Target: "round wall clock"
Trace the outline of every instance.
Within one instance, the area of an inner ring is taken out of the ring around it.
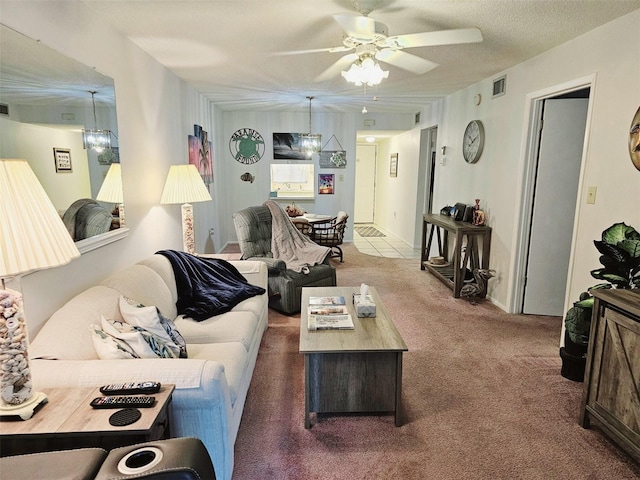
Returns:
[[[259,161],[265,153],[265,145],[262,136],[255,130],[248,128],[241,128],[232,134],[229,143],[229,148],[231,153],[235,160],[243,164],[253,164]]]
[[[472,120],[467,126],[464,133],[463,142],[463,157],[467,163],[476,163],[479,159],[483,150],[485,137],[483,125],[480,120]]]

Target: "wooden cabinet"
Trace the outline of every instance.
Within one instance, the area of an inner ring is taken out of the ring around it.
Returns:
[[[592,420],[614,441],[629,453],[636,461],[640,461],[640,290],[593,290],[595,298],[585,374],[583,399],[579,421],[584,428],[588,428]]]
[[[477,268],[488,269],[489,265],[491,236],[491,228],[486,226],[476,226],[466,222],[455,221],[450,217],[438,214],[423,214],[423,221],[421,255],[421,270],[427,269],[445,284],[452,289],[455,298],[459,298],[467,270],[472,271]],[[439,255],[443,257],[447,263],[445,267],[431,265],[428,261],[433,238],[435,232],[437,240]],[[448,247],[449,233],[454,237],[455,243],[451,256]],[[480,251],[479,247],[480,243],[482,247]]]

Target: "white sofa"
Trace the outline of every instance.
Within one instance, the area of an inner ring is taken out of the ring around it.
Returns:
[[[173,270],[167,257],[156,254],[107,278],[98,285],[89,288],[76,296],[51,316],[32,341],[29,349],[34,386],[36,390],[48,387],[98,386],[110,383],[153,380],[176,385],[172,403],[171,434],[178,437],[187,436],[200,438],[208,449],[219,480],[230,480],[233,469],[234,446],[246,397],[263,334],[267,327],[267,293],[244,300],[230,311],[200,322],[177,315],[176,302],[178,297]],[[100,360],[95,350],[89,326],[100,323],[102,317],[120,319],[119,299],[122,295],[148,306],[155,305],[166,318],[175,319],[175,325],[187,342],[188,359],[146,359]],[[267,289],[267,268],[263,262],[255,261],[230,261],[250,283]]]

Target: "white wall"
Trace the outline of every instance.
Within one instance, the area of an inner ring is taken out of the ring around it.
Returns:
[[[195,91],[168,71],[127,39],[85,9],[82,3],[24,2],[2,2],[2,23],[88,66],[114,79],[116,91],[120,149],[129,234],[127,238],[86,254],[66,266],[25,276],[21,282],[24,295],[25,312],[31,334],[35,333],[43,321],[73,295],[117,270],[161,249],[170,248],[181,249],[180,207],[176,205],[160,206],[159,201],[170,164],[188,163],[187,136],[193,132],[193,124],[198,123],[213,136],[212,141],[217,142],[213,125],[216,110]],[[218,218],[214,209],[215,201],[196,205],[196,231],[198,248],[203,250],[208,234],[200,225],[216,227]],[[213,191],[214,201],[218,194]]]
[[[640,9],[628,15],[603,26],[506,71],[507,77],[507,95],[491,100],[492,82],[496,75],[448,97],[443,120],[438,133],[438,151],[441,145],[447,145],[447,162],[445,166],[437,165],[434,207],[458,201],[471,204],[478,197],[492,229],[491,268],[497,270],[499,276],[490,282],[489,296],[504,309],[515,311],[519,306],[510,304],[513,297],[515,248],[522,206],[521,194],[530,96],[546,89],[585,77],[596,77],[591,94],[593,107],[588,126],[588,144],[578,205],[573,264],[569,273],[568,302],[575,301],[581,291],[599,282],[590,276],[589,271],[599,267],[599,255],[592,242],[611,224],[622,221],[640,230],[640,173],[632,166],[627,149],[628,133],[631,120],[640,103],[640,48],[637,26],[640,22]],[[479,119],[484,123],[486,138],[484,151],[478,163],[471,165],[464,163],[461,151],[462,135],[466,125],[471,119]],[[596,205],[586,205],[586,186],[598,186]],[[479,106],[474,105],[473,96],[481,92],[483,100]]]
[[[92,197],[90,188],[89,167],[86,152],[83,148],[81,132],[22,123],[0,117],[0,158],[22,158],[27,160],[57,210],[62,211],[66,210],[75,200]],[[54,147],[71,149],[72,172],[56,172],[53,151]]]
[[[221,132],[219,146],[222,151],[214,162],[214,166],[224,179],[219,186],[224,197],[220,212],[223,212],[221,237],[227,241],[237,241],[232,216],[234,212],[252,205],[259,205],[269,198],[270,186],[270,174],[269,165],[274,162],[272,133],[301,132],[308,132],[308,111],[298,112],[222,112],[218,116],[221,120],[217,124]],[[412,114],[380,114],[372,115],[314,112],[312,116],[313,133],[321,133],[323,144],[331,140],[326,149],[339,149],[338,142],[347,151],[347,164],[345,168],[327,169],[320,169],[317,154],[313,157],[316,173],[333,173],[335,177],[334,195],[316,195],[314,200],[294,200],[295,204],[312,213],[336,214],[340,210],[353,212],[354,203],[356,132],[364,128],[364,118],[373,118],[376,122],[375,129],[409,129],[412,125]],[[251,128],[259,132],[265,141],[265,153],[260,161],[252,165],[241,164],[233,159],[228,143],[233,133],[241,128]],[[246,172],[250,173],[256,177],[253,183],[240,181],[240,176]],[[347,242],[353,239],[353,229],[349,227],[344,237]],[[281,199],[280,204],[286,205],[292,202]],[[333,134],[337,140],[330,139]]]

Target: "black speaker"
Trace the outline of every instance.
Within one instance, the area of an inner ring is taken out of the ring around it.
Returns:
[[[466,207],[466,205],[462,203],[456,203],[454,207],[453,218],[456,221],[462,221],[464,216],[464,212]]]
[[[471,223],[473,220],[473,214],[475,209],[473,206],[467,205],[464,210],[463,219],[462,221]]]

